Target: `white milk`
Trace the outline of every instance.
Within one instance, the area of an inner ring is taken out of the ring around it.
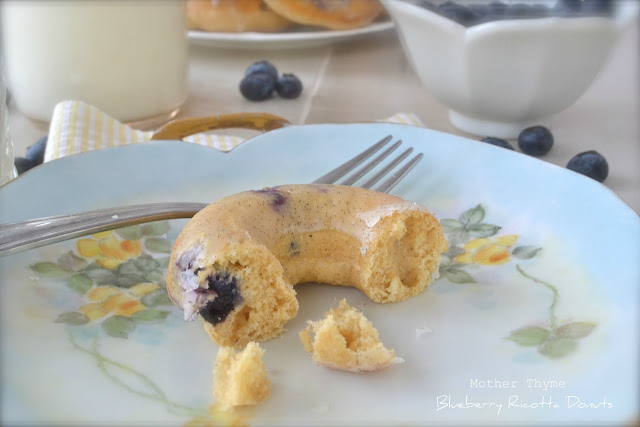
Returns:
[[[179,0],[50,0],[38,1],[2,0],[2,27],[7,83],[18,108],[29,117],[49,122],[55,104],[62,100],[71,99],[81,100],[91,104],[122,121],[128,122],[175,114],[185,100],[187,93],[187,49],[185,4]]]
[[[0,71],[0,187],[15,177],[17,172],[14,166],[14,157],[12,141],[9,134],[8,113],[6,105],[6,95],[3,76]],[[0,65],[2,63],[0,59]]]

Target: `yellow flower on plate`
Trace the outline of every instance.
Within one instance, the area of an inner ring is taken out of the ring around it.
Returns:
[[[139,296],[140,297],[160,289],[160,285],[156,283],[147,282],[143,283],[140,283],[129,288],[128,292],[133,295]]]
[[[96,320],[101,318],[107,315],[108,313],[104,311],[100,303],[94,303],[89,303],[79,307],[80,312],[81,312],[91,320]]]
[[[479,238],[468,241],[463,247],[465,250],[470,251],[476,250],[488,245],[491,243],[491,239],[485,238]]]
[[[133,286],[128,289],[123,289],[112,286],[101,286],[93,288],[87,292],[86,297],[90,302],[79,307],[79,311],[86,315],[91,320],[97,320],[111,314],[129,317],[136,313],[145,310],[146,307],[140,302],[140,298],[161,288],[160,284],[143,282]]]
[[[83,257],[88,258],[92,258],[97,256],[101,253],[98,245],[98,241],[93,239],[86,238],[84,239],[80,239],[76,241],[76,246],[79,254]]]
[[[115,313],[117,315],[126,316],[128,317],[132,315],[145,309],[145,306],[137,300],[131,300],[121,304],[116,308]]]
[[[497,265],[505,263],[510,260],[510,255],[508,250],[501,246],[492,244],[485,247],[476,252],[473,256],[474,263],[481,265]]]
[[[517,242],[518,235],[514,234],[510,235],[499,236],[492,239],[488,238],[479,238],[471,240],[463,246],[465,252],[455,257],[454,261],[461,264],[469,264],[474,263],[480,265],[498,265],[510,261],[510,253],[508,248]]]
[[[94,301],[101,301],[113,295],[120,293],[122,289],[112,286],[99,286],[92,289],[88,291],[86,295],[89,300]]]
[[[112,270],[116,269],[122,262],[130,258],[140,255],[143,246],[139,240],[125,240],[118,238],[112,231],[108,231],[94,234],[91,238],[78,239],[76,242],[76,248],[81,256],[87,258],[94,258],[97,264],[104,268]]]

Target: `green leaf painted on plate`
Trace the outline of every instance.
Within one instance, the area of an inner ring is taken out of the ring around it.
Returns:
[[[161,289],[152,293],[145,295],[140,299],[141,303],[148,307],[155,307],[163,305],[172,305],[172,302],[168,295],[166,289]]]
[[[472,283],[476,283],[475,279],[468,273],[463,270],[455,268],[449,268],[445,270],[445,277],[450,281],[454,283],[461,284]]]
[[[168,256],[164,257],[156,258],[156,260],[159,264],[159,268],[165,269],[167,268],[169,264],[170,258],[171,257]]]
[[[163,282],[164,278],[164,275],[156,271],[151,271],[153,272],[146,273],[144,277],[147,282],[159,283]]]
[[[58,259],[56,263],[64,269],[71,271],[78,271],[88,266],[88,261],[85,259],[76,255],[71,251],[61,255]]]
[[[534,257],[542,248],[537,246],[528,245],[524,246],[519,246],[513,249],[512,254],[515,257],[521,259],[529,259]]]
[[[125,239],[130,240],[137,240],[141,238],[142,234],[141,228],[138,224],[133,226],[130,226],[121,228],[116,230],[116,234]]]
[[[89,322],[89,318],[85,314],[78,312],[67,312],[59,315],[54,321],[56,323],[63,323],[75,326],[83,325]]]
[[[140,273],[136,274],[119,275],[113,283],[116,286],[122,288],[129,288],[140,283],[146,282],[144,275]]]
[[[168,221],[159,221],[152,223],[141,226],[141,233],[145,236],[160,236],[165,234],[169,231],[170,227]]]
[[[154,237],[149,238],[145,239],[145,248],[151,252],[162,253],[170,253],[171,251],[172,243],[168,239],[164,238]]]
[[[56,278],[56,279],[68,277],[72,272],[66,269],[55,263],[51,262],[39,262],[28,266],[31,270],[45,277],[50,278]]]
[[[554,338],[546,341],[538,348],[538,352],[551,359],[556,359],[564,357],[570,354],[576,350],[577,346],[577,341],[571,338]]]
[[[134,259],[130,259],[120,264],[117,269],[118,274],[125,275],[140,274],[142,273],[141,269],[137,266]]]
[[[484,219],[485,215],[485,211],[482,205],[478,204],[477,206],[464,212],[460,215],[459,220],[462,224],[478,224]]]
[[[443,227],[444,232],[447,233],[462,230],[464,226],[461,222],[455,219],[442,219],[440,222],[442,227]]]
[[[450,246],[446,253],[446,255],[450,257],[450,258],[454,258],[461,254],[465,253],[465,250],[459,247],[455,246]]]
[[[167,317],[170,312],[169,311],[150,309],[145,309],[147,310],[140,311],[132,315],[131,318],[136,321],[149,322],[161,322]]]
[[[141,256],[133,260],[137,268],[141,271],[148,272],[153,271],[160,267],[160,262],[148,255],[141,255]]]
[[[591,334],[597,325],[593,323],[587,322],[571,322],[561,326],[557,328],[555,332],[556,336],[564,338],[569,338],[578,339],[583,338]]]
[[[470,236],[469,232],[465,229],[462,229],[462,230],[450,233],[449,236],[449,240],[450,248],[452,247],[456,247],[457,244],[466,242],[469,240]]]
[[[128,338],[129,334],[135,329],[135,321],[127,317],[116,315],[106,319],[106,320],[102,322],[102,327],[108,335],[118,338]]]
[[[115,282],[116,276],[114,271],[102,268],[93,268],[89,269],[86,269],[82,272],[94,281],[97,286],[111,285]]]
[[[484,223],[478,224],[471,224],[468,228],[471,233],[477,237],[488,237],[497,234],[501,227],[496,225]]]
[[[537,346],[544,342],[550,335],[550,331],[547,329],[535,326],[529,326],[512,331],[506,339],[510,340],[521,346]]]
[[[93,285],[93,280],[85,274],[78,274],[78,273],[71,276],[68,280],[67,284],[69,288],[80,295],[84,295]]]

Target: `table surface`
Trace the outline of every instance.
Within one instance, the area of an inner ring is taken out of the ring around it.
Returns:
[[[297,124],[364,122],[381,119],[399,112],[413,112],[428,128],[478,139],[457,129],[450,124],[446,107],[434,98],[423,86],[405,58],[394,29],[355,40],[329,46],[291,50],[230,50],[190,45],[190,85],[189,96],[178,117],[192,117],[235,112],[262,111],[282,116]],[[548,125],[555,136],[555,146],[543,160],[563,167],[574,154],[594,148],[606,157],[611,173],[604,183],[636,211],[640,213],[639,62],[639,26],[637,22],[618,42],[608,62],[590,88],[573,106],[552,118]],[[292,72],[301,78],[305,88],[301,96],[294,100],[275,98],[258,103],[244,100],[238,90],[239,81],[249,63],[265,58],[273,62],[281,72]],[[13,105],[9,105],[9,122],[16,156],[23,156],[27,147],[48,132],[48,124],[30,120],[21,114]]]

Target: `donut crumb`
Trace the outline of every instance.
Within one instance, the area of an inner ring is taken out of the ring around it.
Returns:
[[[337,307],[326,313],[324,319],[317,321],[307,321],[308,326],[298,334],[306,351],[311,354],[314,362],[330,368],[355,372],[366,372],[385,368],[391,365],[404,362],[402,358],[396,356],[394,350],[386,348],[381,341],[377,331],[366,317],[358,310],[349,306],[345,299],[342,299]]]
[[[221,347],[218,352],[213,370],[214,378],[213,394],[221,408],[226,410],[237,406],[254,405],[268,398],[271,391],[271,382],[268,377],[266,367],[262,359],[265,351],[255,342],[249,342],[244,350],[237,353],[230,347]]]

